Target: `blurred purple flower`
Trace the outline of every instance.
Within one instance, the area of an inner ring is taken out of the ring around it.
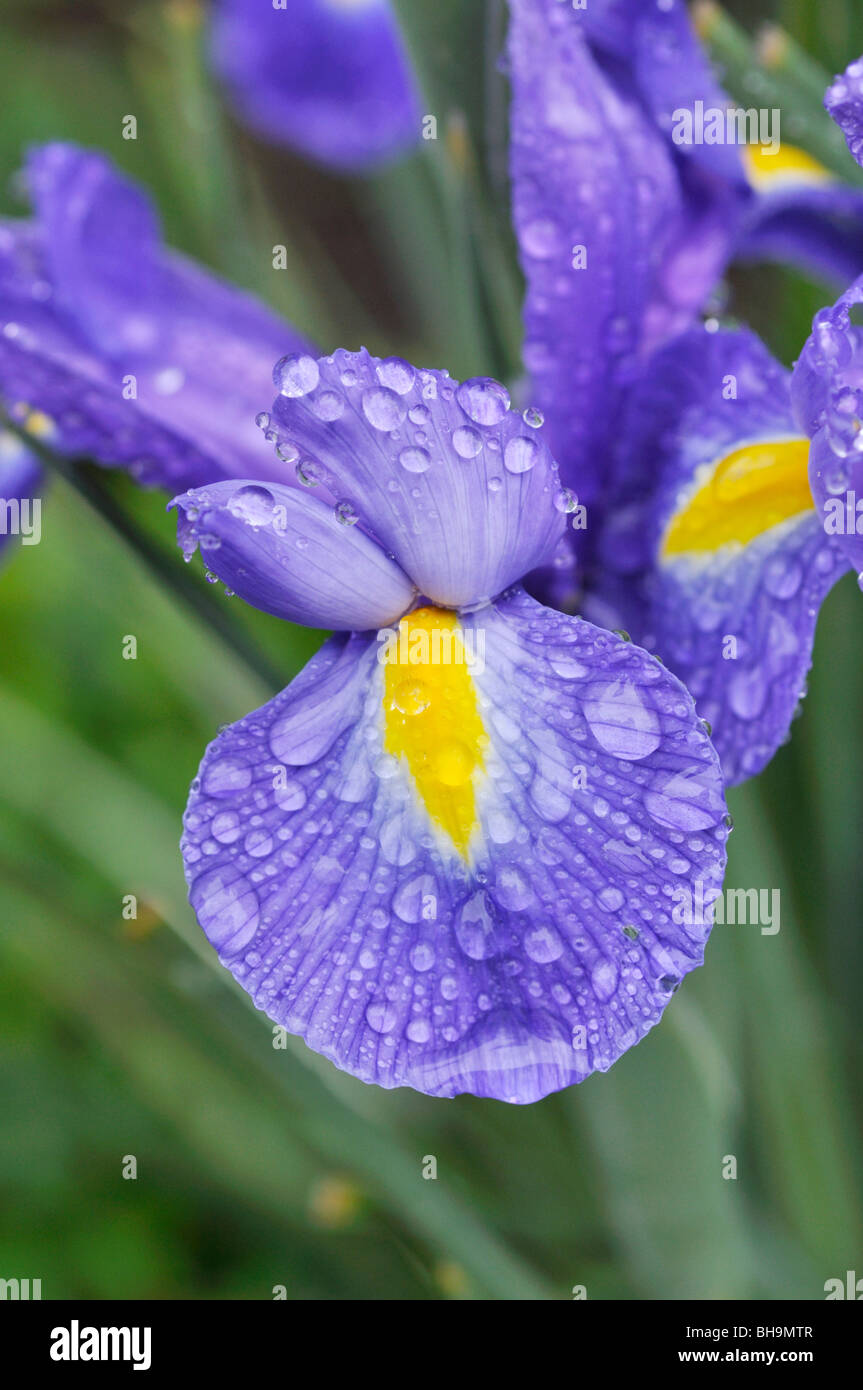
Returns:
[[[727,826],[718,761],[684,686],[644,651],[590,624],[538,605],[517,583],[526,572],[551,560],[561,540],[568,501],[537,423],[511,410],[505,388],[486,378],[457,384],[443,371],[417,371],[405,361],[339,351],[329,357],[293,356],[277,365],[272,424],[281,454],[297,458],[307,488],[227,481],[177,497],[179,543],[250,604],[291,620],[339,629],[282,695],[219,734],[205,756],[186,811],[183,852],[192,905],[224,964],[270,1017],[361,1080],[448,1096],[464,1092],[525,1104],[609,1066],[656,1023],[682,977],[701,962],[711,920],[679,911],[681,894],[699,883],[709,904],[721,889]]]
[[[67,144],[50,144],[32,152],[24,172],[35,215],[33,221],[0,221],[0,391],[7,402],[22,402],[46,414],[57,426],[56,448],[126,469],[142,483],[176,489],[243,472],[251,476],[284,476],[255,423],[255,411],[270,381],[273,358],[303,346],[301,336],[251,296],[229,286],[162,244],[155,210],[147,196],[104,157]]]
[[[271,0],[217,0],[213,19],[212,48],[214,66],[224,80],[243,119],[265,137],[290,146],[323,165],[347,172],[360,172],[408,152],[419,142],[421,118],[418,89],[390,0],[289,0],[277,5]]]

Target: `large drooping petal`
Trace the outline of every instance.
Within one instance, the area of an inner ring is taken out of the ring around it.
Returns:
[[[555,0],[511,0],[509,59],[512,86],[511,159],[514,222],[527,283],[524,356],[532,384],[532,398],[548,420],[551,445],[564,479],[585,502],[593,499],[601,483],[609,433],[624,383],[636,372],[645,353],[688,324],[705,299],[727,257],[739,209],[735,190],[700,147],[675,147],[659,120],[662,93],[654,81],[646,96],[639,79],[658,60],[667,99],[679,91],[692,98],[700,71],[708,100],[715,89],[705,65],[692,67],[690,45],[680,42],[681,12],[648,7],[608,6],[578,11]],[[624,28],[636,59],[623,64]]]
[[[726,781],[733,784],[760,771],[786,737],[805,686],[819,604],[847,565],[834,541],[825,534],[813,505],[807,477],[808,441],[795,424],[790,406],[789,377],[754,336],[743,332],[711,333],[701,329],[690,331],[659,354],[634,396],[621,426],[622,457],[616,488],[599,546],[599,562],[586,612],[595,620],[623,627],[674,670],[692,693],[700,715],[710,723]]]
[[[794,368],[791,393],[798,423],[811,439],[809,470],[811,488],[826,534],[834,539],[858,574],[863,570],[863,327],[851,317],[857,306],[863,303],[863,276],[833,304],[815,314],[812,331]]]
[[[0,223],[0,389],[5,399],[35,407],[56,421],[56,447],[130,470],[140,481],[178,489],[236,475],[278,479],[287,475],[253,423],[268,390],[273,360],[302,345],[297,333],[251,297],[227,285],[161,245],[151,204],[136,186],[119,175],[107,158],[59,143],[34,151],[25,170],[34,205],[35,221]]]
[[[186,493],[170,504],[178,508],[178,540],[188,559],[199,546],[207,569],[247,602],[276,616],[316,628],[363,631],[392,623],[410,606],[417,592],[403,572],[366,533],[332,507],[295,487],[238,481],[220,483]]]
[[[702,961],[712,902],[721,887],[727,829],[718,762],[684,687],[648,654],[584,622],[543,608],[516,589],[485,608],[460,617],[430,608],[413,614],[403,632],[405,650],[357,635],[332,638],[287,690],[261,709],[222,732],[206,753],[186,813],[183,849],[192,905],[223,963],[271,1018],[362,1080],[450,1097],[463,1091],[524,1104],[609,1066],[656,1022],[683,976]],[[408,655],[421,635],[453,638],[449,664],[434,664],[433,647],[415,664]]]
[[[239,111],[249,125],[267,137],[292,146],[313,159],[340,170],[360,171],[406,152],[419,142],[421,118],[418,90],[390,0],[291,0],[274,6],[271,0],[217,0],[213,17],[212,50],[215,66],[225,81]]]
[[[340,350],[320,360],[295,354],[277,365],[273,378],[281,388],[268,423],[281,459],[293,459],[297,479],[334,507],[343,521],[357,523],[389,551],[422,595],[450,608],[492,597],[536,567],[551,562],[563,534],[567,500],[535,413],[512,411],[506,389],[491,379],[479,378],[457,383],[444,371],[418,370],[405,361]]]

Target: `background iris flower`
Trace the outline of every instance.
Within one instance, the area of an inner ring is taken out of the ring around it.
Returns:
[[[263,136],[291,146],[322,164],[344,171],[359,172],[408,152],[420,140],[421,118],[418,87],[389,0],[279,0],[216,0],[212,23],[212,58],[242,117]]]
[[[513,583],[551,558],[562,537],[566,499],[540,432],[510,408],[505,388],[487,378],[459,383],[402,361],[340,351],[325,359],[292,356],[278,364],[272,426],[313,492],[228,481],[178,497],[180,544],[250,603],[291,620],[355,632],[330,639],[284,693],[219,735],[204,758],[186,813],[183,849],[192,905],[222,960],[268,1015],[361,1079],[449,1096],[462,1092],[526,1103],[608,1067],[655,1023],[684,974],[701,963],[710,917],[681,922],[679,888],[700,883],[708,906],[721,889],[727,823],[718,762],[685,688],[651,657],[620,638],[537,604]],[[405,623],[400,652],[383,661],[380,631]],[[458,649],[437,654],[415,639],[452,633]]]

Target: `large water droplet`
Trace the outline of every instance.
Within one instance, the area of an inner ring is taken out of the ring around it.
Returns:
[[[238,489],[228,501],[227,508],[230,513],[253,527],[269,525],[272,520],[275,506],[275,500],[272,493],[263,486],[251,485]]]
[[[510,398],[504,387],[495,380],[488,378],[474,378],[460,384],[456,393],[457,400],[463,411],[474,423],[486,426],[494,426],[502,421],[510,407]]]
[[[292,354],[280,359],[273,371],[274,384],[283,396],[293,398],[303,397],[316,388],[320,378],[320,371],[317,361],[309,355]]]
[[[528,929],[524,940],[525,950],[528,956],[536,963],[545,964],[557,960],[563,953],[563,944],[558,934],[550,924],[541,922],[533,925]]]
[[[416,375],[415,371],[411,364],[397,357],[393,357],[381,361],[377,366],[377,375],[379,380],[384,387],[400,395],[404,395],[409,392],[414,383]]]
[[[469,427],[459,427],[453,433],[452,440],[456,453],[463,459],[471,459],[477,456],[483,447],[482,438],[477,431]]]
[[[259,925],[259,903],[257,895],[248,880],[233,867],[229,866],[205,874],[194,883],[190,895],[190,900],[203,930],[214,946],[223,954],[231,955],[243,949],[253,938]]]
[[[390,1033],[397,1023],[398,1015],[397,1011],[393,1005],[387,1001],[372,1001],[366,1009],[365,1016],[369,1025],[376,1033],[383,1034]]]
[[[428,451],[419,447],[410,447],[402,450],[399,455],[399,462],[406,471],[416,474],[421,474],[427,471],[431,463],[431,458]]]
[[[592,683],[583,707],[585,716],[593,734],[600,746],[615,757],[633,761],[648,757],[660,744],[660,724],[656,712],[645,704],[637,688],[631,681],[622,678],[614,681]]]
[[[455,922],[455,935],[461,950],[470,958],[476,960],[487,959],[497,954],[500,949],[495,937],[495,923],[492,904],[486,893],[480,890],[474,893],[461,907]]]
[[[252,784],[252,773],[250,767],[245,763],[230,757],[222,757],[210,762],[203,775],[203,790],[209,795],[224,795],[243,790]]]
[[[526,472],[533,468],[539,457],[540,449],[535,439],[527,437],[514,437],[506,444],[504,452],[504,464],[508,471],[514,474],[518,474]]]
[[[370,389],[364,393],[362,400],[363,411],[366,418],[373,427],[384,432],[390,432],[398,427],[406,413],[405,407],[397,394],[386,388]]]

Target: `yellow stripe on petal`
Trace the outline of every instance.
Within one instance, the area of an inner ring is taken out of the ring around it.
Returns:
[[[772,154],[770,145],[746,144],[742,149],[744,167],[749,183],[758,192],[779,191],[782,187],[804,186],[815,187],[835,182],[833,174],[816,159],[800,148],[783,142]]]
[[[712,552],[729,543],[747,544],[775,525],[814,508],[808,480],[809,441],[806,437],[746,444],[697,472],[696,489],[672,516],[661,543],[660,556],[664,559],[683,553]]]
[[[477,824],[475,792],[476,775],[483,771],[483,751],[488,741],[478,709],[476,691],[455,613],[428,606],[411,613],[401,620],[398,632],[385,651],[385,747],[389,753],[404,759],[415,787],[434,824],[444,831],[464,858]]]

